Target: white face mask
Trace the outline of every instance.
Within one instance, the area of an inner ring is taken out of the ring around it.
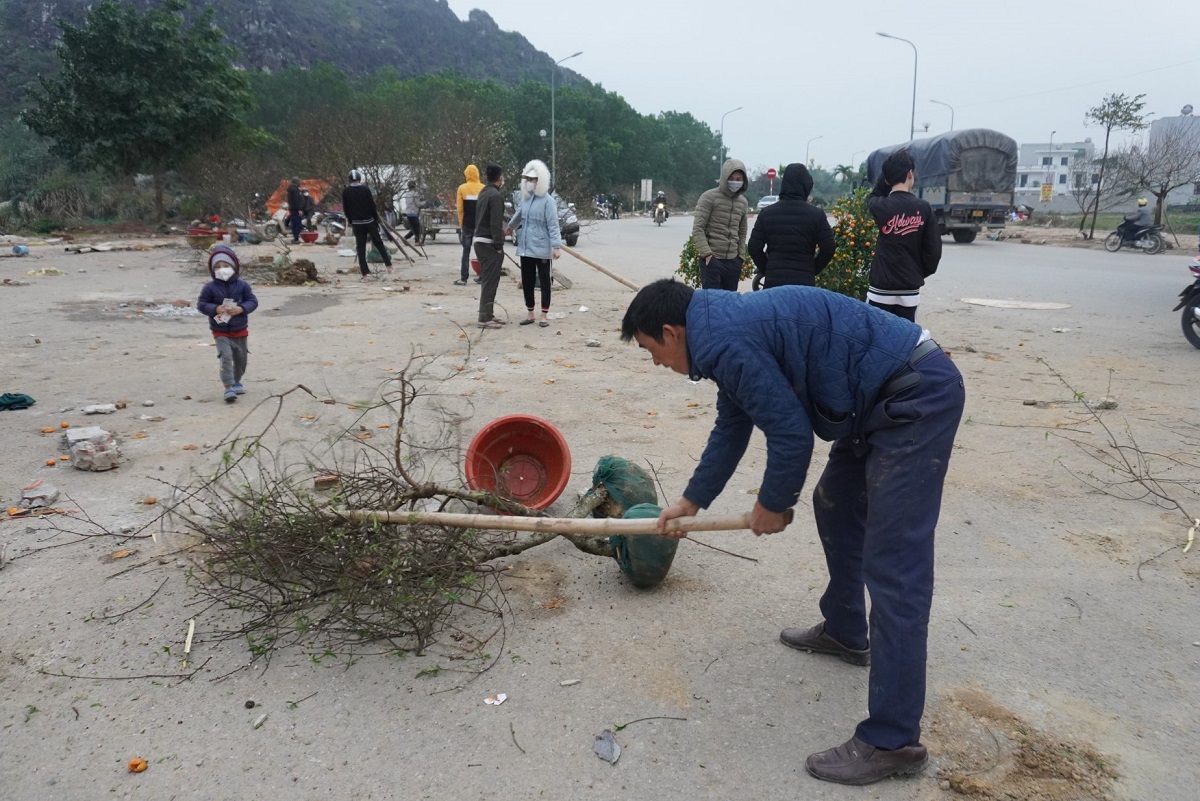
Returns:
[[[235,273],[234,268],[229,266],[221,266],[216,269],[214,274],[218,280],[227,281],[233,277]]]
[[[523,189],[525,193],[530,194],[534,193],[537,185],[537,182],[534,180],[525,179],[522,184]]]
[[[743,181],[737,180],[731,180],[726,183],[730,191],[736,193],[741,189],[743,185]]]

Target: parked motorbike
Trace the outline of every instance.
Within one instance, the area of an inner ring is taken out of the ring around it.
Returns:
[[[1124,246],[1135,248],[1152,255],[1161,252],[1164,248],[1164,241],[1160,233],[1164,225],[1153,225],[1137,229],[1131,237],[1123,237],[1120,230],[1112,232],[1104,241],[1104,247],[1109,252],[1117,252]]]
[[[1173,311],[1182,310],[1182,327],[1185,338],[1196,348],[1200,348],[1200,256],[1190,261],[1189,268],[1195,280],[1180,293],[1180,301]]]
[[[664,203],[659,202],[655,205],[654,216],[654,221],[657,225],[661,226],[666,219],[666,211]]]

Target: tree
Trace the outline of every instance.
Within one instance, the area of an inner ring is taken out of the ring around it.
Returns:
[[[1104,173],[1108,162],[1111,132],[1115,130],[1126,130],[1137,131],[1145,128],[1146,124],[1141,113],[1144,106],[1144,93],[1130,98],[1121,93],[1114,93],[1105,97],[1101,104],[1088,110],[1084,117],[1085,125],[1095,124],[1103,127],[1105,132],[1104,149],[1100,164],[1100,169],[1092,209],[1092,221],[1087,239],[1093,238],[1101,197],[1104,190]]]
[[[1103,196],[1098,198],[1096,194],[1099,188],[1099,172],[1101,168],[1101,159],[1087,160],[1085,151],[1081,149],[1076,151],[1069,192],[1080,210],[1079,234],[1087,239],[1085,228],[1094,203],[1099,211],[1107,211],[1129,199],[1134,192],[1134,188],[1130,187],[1123,174],[1112,169]],[[1116,165],[1116,157],[1114,153],[1108,160],[1109,168]]]
[[[231,65],[236,53],[224,40],[224,34],[213,25],[211,8],[188,26],[182,14],[187,7],[185,0],[167,0],[143,14],[128,3],[105,0],[90,10],[82,27],[59,22],[64,37],[58,53],[61,68],[59,77],[39,80],[40,89],[32,93],[36,105],[22,116],[32,130],[53,142],[52,149],[78,167],[97,168],[125,177],[147,172],[154,176],[157,213],[163,217],[162,175],[182,163],[195,149],[236,129],[240,113],[250,105],[247,79]]]
[[[1164,131],[1156,137],[1153,130],[1148,147],[1142,148],[1139,143],[1121,150],[1115,156],[1116,170],[1131,187],[1149,192],[1156,198],[1155,223],[1162,223],[1165,218],[1165,205],[1168,195],[1177,188],[1200,181],[1200,127],[1189,117],[1184,117],[1180,124],[1169,124],[1176,121],[1160,121]]]

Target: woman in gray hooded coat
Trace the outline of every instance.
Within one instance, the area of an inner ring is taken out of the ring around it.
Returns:
[[[510,230],[520,229],[516,237],[521,270],[521,281],[528,317],[520,325],[529,325],[535,322],[535,280],[540,287],[541,316],[538,326],[547,327],[551,295],[551,261],[560,258],[561,237],[556,199],[550,194],[550,171],[541,160],[532,160],[523,168],[520,186],[522,200],[510,223]]]

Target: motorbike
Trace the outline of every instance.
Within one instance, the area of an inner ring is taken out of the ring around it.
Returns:
[[[655,205],[654,216],[654,221],[657,225],[661,226],[666,219],[666,214],[665,203],[660,202]]]
[[[1173,311],[1178,311],[1182,309],[1182,327],[1185,338],[1196,348],[1200,348],[1200,255],[1189,263],[1189,268],[1195,280],[1180,293],[1180,301]]]
[[[1112,232],[1104,241],[1104,247],[1109,252],[1118,252],[1122,246],[1126,246],[1141,250],[1152,255],[1161,252],[1164,248],[1164,242],[1160,233],[1164,226],[1159,224],[1138,228],[1131,237],[1123,236],[1120,230]]]

